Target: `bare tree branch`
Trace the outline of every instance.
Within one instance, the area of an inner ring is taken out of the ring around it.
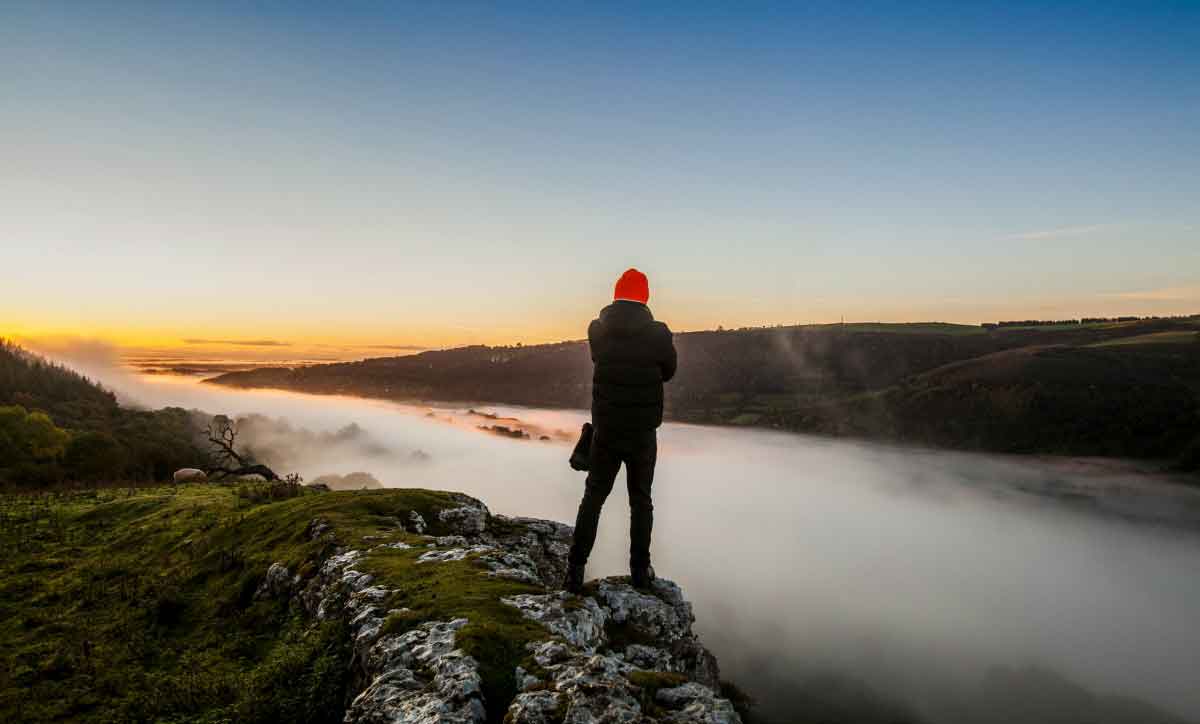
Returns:
[[[250,460],[238,453],[235,446],[238,432],[236,422],[227,416],[219,415],[213,418],[207,428],[207,436],[213,463],[206,471],[207,474],[225,477],[258,474],[270,481],[280,480],[279,476],[269,467]]]

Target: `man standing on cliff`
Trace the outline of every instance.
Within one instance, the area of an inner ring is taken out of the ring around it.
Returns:
[[[631,267],[616,283],[613,303],[603,309],[589,327],[588,338],[594,367],[592,397],[592,421],[594,428],[585,493],[579,506],[564,588],[577,594],[583,586],[585,565],[593,547],[601,508],[611,491],[622,462],[625,466],[631,515],[630,536],[630,571],[634,587],[647,587],[655,577],[649,561],[653,510],[651,491],[657,453],[656,429],[661,425],[663,410],[663,384],[675,375],[677,359],[671,332],[665,324],[655,321],[647,305],[649,293],[646,275]]]

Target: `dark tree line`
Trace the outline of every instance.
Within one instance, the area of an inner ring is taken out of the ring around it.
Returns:
[[[0,485],[39,486],[67,482],[96,482],[168,480],[177,468],[197,465],[207,454],[197,436],[197,413],[179,408],[140,410],[121,407],[112,394],[80,374],[27,353],[12,343],[0,339]]]
[[[1105,323],[1116,323],[1140,321],[1173,320],[1190,320],[1200,318],[1200,315],[1177,315],[1173,316],[1128,316],[1106,317],[1083,317],[1078,319],[1044,320],[1029,319],[1025,320],[1010,320],[982,323],[981,326],[986,329],[991,329],[1011,327],[1028,327],[1074,325],[1081,325]]]

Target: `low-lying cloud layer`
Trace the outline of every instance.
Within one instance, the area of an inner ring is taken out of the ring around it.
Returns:
[[[187,338],[182,340],[184,344],[191,345],[213,345],[236,346],[267,347],[286,347],[291,346],[291,343],[283,341],[268,339],[217,339],[195,338]]]
[[[251,453],[256,460],[280,469],[313,469],[322,465],[337,465],[341,460],[377,464],[386,460],[393,465],[396,451],[375,439],[357,423],[350,423],[332,431],[315,431],[294,426],[285,419],[252,414],[237,418],[238,446]]]

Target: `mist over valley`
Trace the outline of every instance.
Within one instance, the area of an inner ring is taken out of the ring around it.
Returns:
[[[957,453],[771,432],[668,423],[659,433],[663,462],[656,477],[655,566],[685,587],[696,606],[697,624],[732,678],[760,700],[764,715],[786,718],[791,711],[823,712],[835,721],[897,721],[961,722],[1074,721],[1081,711],[1103,723],[1200,720],[1200,702],[1193,681],[1200,641],[1193,619],[1200,586],[1200,491],[1164,475],[1114,461]],[[385,486],[459,490],[483,499],[497,512],[572,521],[583,480],[564,460],[584,412],[496,406],[433,407],[265,390],[232,390],[187,380],[117,375],[110,382],[123,398],[151,406],[178,405],[249,417],[247,444],[308,479],[366,471]],[[589,573],[598,576],[623,571],[627,536],[620,489],[612,497]],[[518,439],[485,429],[500,422],[535,433]]]

